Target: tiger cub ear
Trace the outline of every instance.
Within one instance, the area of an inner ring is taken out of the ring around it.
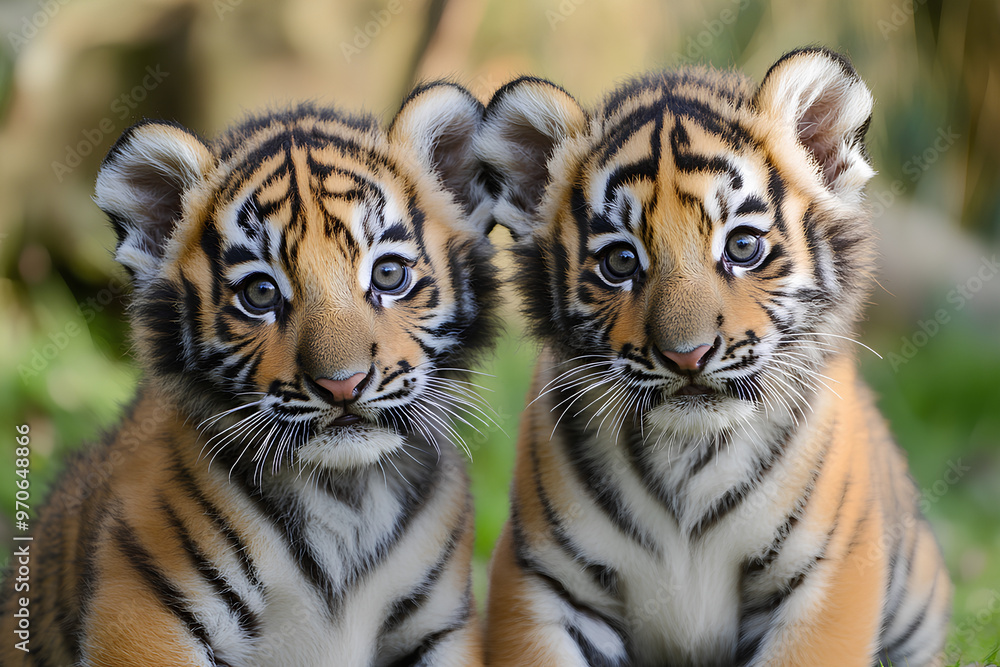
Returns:
[[[587,123],[587,115],[576,100],[560,87],[548,81],[532,77],[521,77],[497,89],[487,107],[483,127],[476,139],[475,148],[477,154],[487,168],[488,188],[495,200],[493,214],[497,222],[508,228],[515,237],[527,235],[540,224],[536,213],[549,179],[549,160],[555,148],[567,138],[582,133]]]
[[[460,203],[467,217],[479,231],[485,233],[489,221],[486,208],[476,210],[486,198],[481,175],[481,166],[472,151],[472,141],[482,122],[485,106],[467,90],[452,82],[439,81],[419,86],[413,90],[404,102],[389,127],[389,141],[395,143],[403,143],[422,165],[436,175],[441,183]]]
[[[128,129],[111,148],[98,173],[94,200],[108,216],[117,235],[116,260],[126,268],[137,283],[147,282],[155,276],[165,256],[168,241],[184,213],[185,205],[196,193],[202,195],[216,169],[216,159],[204,142],[180,126],[163,122],[145,120]]]
[[[758,108],[773,119],[786,132],[791,130],[800,144],[806,148],[818,167],[825,186],[844,199],[853,202],[860,199],[863,187],[875,173],[869,163],[864,138],[871,118],[873,97],[846,57],[830,50],[819,48],[807,48],[790,52],[778,60],[766,74],[755,98]]]

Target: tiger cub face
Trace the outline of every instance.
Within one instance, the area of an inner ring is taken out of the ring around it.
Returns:
[[[564,91],[540,79],[520,79],[499,90],[489,105],[476,152],[489,167],[496,219],[522,239],[517,247],[521,290],[532,327],[564,363],[550,388],[561,392],[559,410],[589,412],[587,424],[618,426],[631,415],[668,437],[711,436],[754,427],[754,422],[792,423],[808,410],[809,395],[824,383],[822,368],[856,320],[871,259],[870,235],[861,202],[861,188],[872,174],[862,142],[873,102],[870,93],[844,58],[820,49],[794,52],[775,64],[759,87],[739,74],[694,68],[636,79],[616,90],[589,116]]]
[[[129,270],[136,288],[131,314],[137,352],[147,371],[146,383],[169,393],[205,432],[206,454],[228,466],[247,465],[258,475],[294,464],[343,468],[367,464],[400,447],[405,433],[416,432],[432,442],[448,430],[442,415],[455,410],[461,385],[448,376],[468,367],[474,354],[489,343],[494,282],[490,247],[478,218],[471,139],[482,118],[483,106],[458,86],[438,84],[415,91],[386,132],[374,121],[307,106],[247,120],[210,146],[178,126],[148,121],[129,130],[108,154],[98,179],[96,200],[112,219],[118,235],[117,259]]]

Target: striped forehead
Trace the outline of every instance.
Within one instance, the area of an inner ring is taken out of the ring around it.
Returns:
[[[232,197],[220,210],[217,219],[227,254],[234,259],[276,261],[287,267],[296,267],[303,242],[309,235],[318,235],[336,242],[341,253],[355,261],[376,244],[404,243],[415,239],[407,203],[411,195],[400,185],[395,166],[384,156],[355,144],[349,152],[341,145],[326,143],[298,145],[293,141],[282,142],[280,150],[265,156],[257,154],[253,171],[245,166],[232,170],[235,182],[223,190]]]
[[[601,136],[593,148],[587,168],[587,199],[596,218],[638,236],[654,211],[669,211],[672,217],[696,221],[703,231],[735,221],[766,231],[772,222],[772,170],[754,148],[755,142],[737,118],[741,104],[734,103],[728,95],[708,101],[663,89],[643,89],[627,99],[611,98],[605,109]]]

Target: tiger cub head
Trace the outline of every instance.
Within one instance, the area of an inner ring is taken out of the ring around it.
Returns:
[[[823,382],[823,363],[841,350],[865,298],[873,254],[869,221],[862,203],[863,187],[873,174],[863,142],[874,101],[846,58],[819,48],[788,53],[773,65],[759,86],[740,74],[696,67],[648,75],[622,85],[589,115],[563,90],[544,80],[522,77],[497,90],[488,107],[475,150],[487,169],[495,219],[515,234],[520,288],[530,325],[557,357],[563,375],[551,384],[564,394],[562,405],[593,412],[591,424],[632,414],[672,435],[711,435],[759,421],[794,423]]]
[[[130,311],[136,352],[146,371],[145,383],[172,398],[204,433],[206,453],[232,465],[253,465],[257,474],[297,464],[344,468],[366,465],[403,446],[406,432],[421,434],[432,443],[449,428],[444,416],[463,410],[461,373],[491,341],[495,279],[482,202],[471,141],[483,118],[483,105],[458,86],[442,83],[421,87],[408,98],[387,131],[373,119],[310,106],[250,118],[210,144],[180,126],[146,120],[125,132],[106,157],[96,182],[96,202],[109,216],[117,235],[116,259],[129,271],[135,289]]]

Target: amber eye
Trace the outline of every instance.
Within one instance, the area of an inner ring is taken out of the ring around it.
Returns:
[[[371,281],[373,288],[383,293],[398,294],[405,290],[410,281],[410,270],[400,257],[388,256],[377,261],[373,267]]]
[[[602,252],[599,265],[604,277],[609,281],[615,283],[622,282],[635,274],[639,267],[638,255],[634,247],[628,243],[620,242],[612,245]]]
[[[272,278],[264,274],[256,274],[247,279],[239,292],[241,300],[246,308],[253,313],[263,313],[274,309],[280,304],[282,299],[280,291]]]
[[[738,228],[731,233],[726,241],[725,254],[731,264],[744,266],[754,264],[759,258],[764,245],[761,241],[759,232],[746,228]]]

